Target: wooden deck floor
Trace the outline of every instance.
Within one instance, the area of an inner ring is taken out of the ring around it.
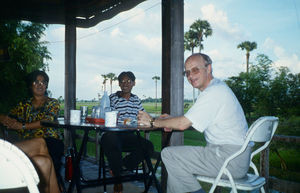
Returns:
[[[84,160],[82,161],[81,162],[81,170],[83,174],[83,177],[88,180],[89,179],[96,179],[98,174],[98,165],[90,161]],[[144,186],[143,182],[139,181],[135,181],[133,182],[129,182],[123,183],[123,193],[142,193],[144,190]],[[84,193],[104,193],[103,188],[103,186],[96,186],[98,187],[90,188],[86,188],[81,191]],[[113,185],[108,185],[107,188],[107,193],[113,193]],[[148,192],[151,193],[157,193],[156,189],[152,186]],[[63,167],[61,174],[64,179],[64,169]],[[67,181],[66,183],[66,187],[68,187],[69,183]],[[76,190],[73,192],[77,192]]]

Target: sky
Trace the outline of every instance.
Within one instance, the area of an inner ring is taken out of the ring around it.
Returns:
[[[250,53],[250,62],[255,63],[255,57],[259,54],[266,54],[273,62],[274,67],[287,66],[293,74],[300,72],[300,0],[221,0],[184,0],[184,32],[188,31],[191,24],[198,19],[207,20],[213,29],[213,35],[204,39],[202,52],[208,54],[213,60],[213,76],[223,80],[238,74],[246,69],[246,54],[244,50],[237,49],[237,45],[244,41],[253,41],[257,42],[257,48]],[[103,81],[102,74],[115,73],[117,77],[122,71],[132,71],[136,77],[136,84],[132,91],[142,99],[150,97],[155,98],[155,83],[152,77],[161,75],[161,0],[148,0],[128,11],[119,14],[113,18],[102,22],[92,28],[77,28],[77,50],[76,99],[85,100],[98,99],[98,94],[103,95]],[[49,25],[42,40],[49,41],[47,46],[53,60],[48,61],[49,67],[48,73],[50,80],[48,88],[54,98],[64,97],[65,53],[64,35],[65,31],[64,25]],[[189,99],[193,98],[192,89],[185,78],[184,85],[184,98]],[[116,80],[112,88],[112,93],[120,90]],[[161,80],[158,80],[158,98],[161,98]],[[184,55],[185,59],[190,55],[191,51],[185,51]],[[110,95],[110,85],[106,84],[106,87]]]

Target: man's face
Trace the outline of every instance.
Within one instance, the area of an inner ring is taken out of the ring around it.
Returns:
[[[202,57],[198,56],[193,56],[187,60],[185,64],[185,74],[190,84],[195,88],[197,88],[201,90],[202,91],[207,87],[210,81],[209,76],[210,78],[211,65],[205,65],[205,62]]]
[[[135,85],[135,81],[133,81],[127,76],[123,76],[121,82],[120,80],[119,85],[123,93],[131,93],[131,91],[134,85]]]

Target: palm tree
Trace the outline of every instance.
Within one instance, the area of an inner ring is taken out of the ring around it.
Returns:
[[[203,43],[202,45],[203,37],[203,36],[207,38],[207,37],[212,35],[212,29],[208,21],[204,20],[197,19],[190,27],[190,31],[197,34],[197,44],[199,47],[199,53],[201,53],[201,51],[203,48]]]
[[[194,32],[190,30],[186,32],[185,31],[184,38],[184,50],[187,50],[192,51],[192,55],[194,52],[194,48],[198,45],[197,40],[198,40],[197,38],[197,34]]]
[[[106,91],[106,82],[108,79],[107,75],[105,74],[100,75],[104,78],[103,79],[104,91]]]
[[[115,74],[113,73],[109,73],[106,75],[107,77],[110,81],[111,95],[112,93],[112,82],[116,80],[117,80],[117,78]]]
[[[156,94],[155,97],[156,95],[155,100],[155,108],[157,112],[157,81],[161,79],[160,78],[159,76],[155,76],[151,78],[155,81],[156,89]]]
[[[249,62],[250,52],[255,49],[257,48],[257,43],[255,42],[245,41],[241,43],[236,47],[241,49],[244,50],[245,48],[246,52],[246,71],[248,74],[249,68]]]

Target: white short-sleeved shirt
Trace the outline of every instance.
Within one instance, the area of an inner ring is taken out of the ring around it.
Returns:
[[[245,136],[248,129],[247,123],[244,114],[243,110],[241,106],[236,97],[230,88],[222,81],[218,79],[214,78],[206,89],[200,93],[195,103],[184,116],[192,122],[192,126],[197,130],[204,133],[207,142],[213,144],[227,144],[242,145],[245,139]]]

